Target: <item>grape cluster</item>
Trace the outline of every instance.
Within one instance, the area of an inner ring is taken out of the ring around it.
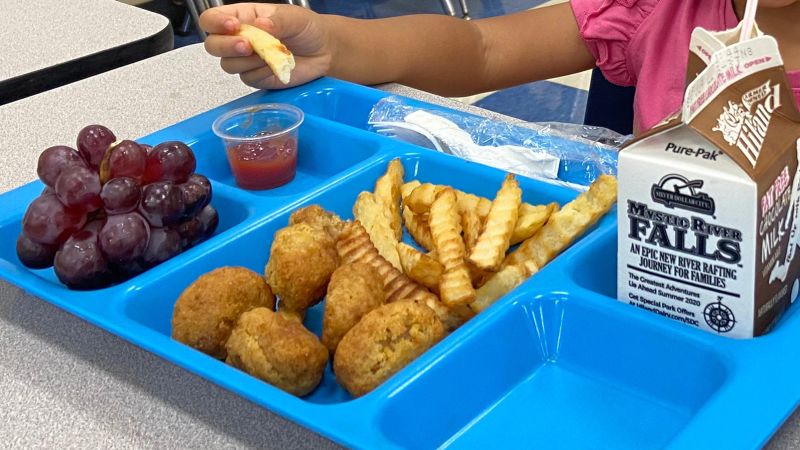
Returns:
[[[77,149],[66,146],[53,146],[43,151],[38,159],[37,173],[46,188],[28,207],[22,222],[22,230],[15,246],[21,263],[30,268],[41,269],[53,266],[58,279],[71,289],[92,289],[105,287],[129,278],[172,257],[212,235],[218,224],[218,214],[210,204],[212,196],[211,184],[207,178],[195,173],[196,161],[191,149],[181,142],[166,142],[152,147],[129,140],[117,141],[112,131],[101,125],[89,125],[78,133]]]

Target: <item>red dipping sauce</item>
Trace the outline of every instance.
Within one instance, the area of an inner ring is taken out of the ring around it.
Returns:
[[[289,135],[284,135],[261,141],[243,142],[227,148],[228,159],[237,185],[245,189],[254,190],[261,190],[275,188],[290,182],[295,176],[297,160],[297,137]]]

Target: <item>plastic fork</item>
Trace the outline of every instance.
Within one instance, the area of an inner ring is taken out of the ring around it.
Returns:
[[[435,150],[444,153],[453,154],[449,147],[423,128],[414,124],[399,122],[375,122],[371,124],[376,132],[381,135],[388,137],[395,138],[423,147]]]

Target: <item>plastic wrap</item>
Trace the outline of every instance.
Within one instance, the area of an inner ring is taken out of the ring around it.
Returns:
[[[617,150],[629,138],[604,128],[564,123],[514,123],[445,110],[422,108],[399,97],[391,96],[380,101],[373,108],[369,117],[369,124],[374,131],[414,142],[414,130],[428,137],[433,136],[436,143],[428,146],[464,159],[481,163],[520,175],[568,185],[576,189],[584,189],[601,174],[617,175]],[[416,136],[418,144],[424,140],[421,136]]]

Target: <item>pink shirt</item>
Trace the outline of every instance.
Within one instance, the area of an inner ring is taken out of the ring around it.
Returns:
[[[611,83],[624,86],[636,86],[634,105],[634,132],[645,131],[680,108],[683,95],[689,43],[692,30],[699,26],[710,30],[719,31],[735,27],[738,23],[731,0],[571,0],[572,8],[582,37],[596,60],[597,66]],[[789,81],[800,106],[800,71],[789,72]]]

